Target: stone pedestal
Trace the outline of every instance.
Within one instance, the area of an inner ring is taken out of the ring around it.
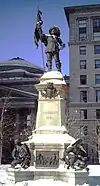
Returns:
[[[89,184],[89,173],[84,170],[85,171],[77,171],[71,170],[61,169],[63,170],[57,169],[56,171],[54,170],[39,170],[34,172],[34,179],[52,179],[56,181],[59,181],[57,180],[64,182],[66,182],[69,186],[73,186],[80,185]]]
[[[9,168],[8,173],[8,178],[7,176],[8,183],[10,183],[14,184],[18,182],[21,182],[30,180],[34,180],[34,172],[33,171],[23,170],[18,170],[20,171],[16,170],[10,170]]]
[[[63,180],[64,181],[68,183],[68,185],[76,186],[77,185],[82,185],[90,183],[89,182],[89,176],[88,178],[89,173],[88,172],[84,170],[80,171],[78,171],[70,170],[66,172],[66,175]]]
[[[60,181],[65,182],[67,185],[72,186],[82,185],[86,184],[93,185],[92,183],[96,183],[98,185],[100,180],[100,176],[98,180],[98,178],[97,175],[94,179],[91,177],[89,177],[89,173],[85,171],[86,170],[80,171],[68,170],[62,167],[60,167],[56,169],[38,169],[34,167],[30,167],[30,168],[26,170],[20,169],[16,170],[16,169],[14,170],[10,168],[9,167],[7,171],[3,170],[2,173],[0,170],[0,175],[1,175],[0,179],[0,183],[5,184],[5,183],[9,185],[10,184],[14,184],[18,182],[29,181],[29,180],[33,181],[33,185],[35,185],[35,180],[40,180],[40,185],[42,179],[44,180],[48,180],[48,184],[49,184],[49,180]],[[5,178],[2,177],[6,176],[5,177]]]
[[[50,125],[48,126],[53,126],[60,127],[63,125],[65,125],[65,107],[66,101],[65,103],[66,93],[66,84],[61,73],[54,71],[56,72],[51,71],[53,72],[48,72],[43,75],[40,80],[40,85],[39,83],[36,87],[39,92],[38,107],[37,117],[36,124],[36,129],[41,128],[39,127]],[[43,130],[40,132],[44,133],[45,129],[43,132]],[[50,132],[48,129],[48,133]],[[39,133],[39,129],[38,132],[36,133]],[[54,132],[55,134],[55,131]]]
[[[64,126],[65,124],[65,117],[66,97],[66,92],[67,86],[62,74],[60,72],[54,71],[53,71],[45,73],[42,77],[41,76],[40,83],[36,85],[36,87],[39,92],[38,107],[36,123],[36,128],[33,132],[33,134],[27,143],[31,144],[31,150],[32,148],[32,144],[36,144],[35,145],[34,155],[36,159],[35,164],[36,169],[37,168],[47,169],[55,169],[59,168],[60,164],[62,164],[61,158],[63,158],[63,155],[65,144],[70,144],[73,140],[74,142],[74,138],[68,135],[66,130]]]

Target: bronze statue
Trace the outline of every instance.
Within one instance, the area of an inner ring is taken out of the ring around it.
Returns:
[[[79,139],[75,141],[76,142],[68,146],[65,152],[64,153],[63,161],[64,161],[66,165],[67,163],[67,168],[68,170],[71,166],[71,168],[76,170],[78,169],[82,169],[80,170],[85,169],[88,171],[90,170],[87,168],[87,159],[88,161],[87,153],[83,147],[82,145],[82,141],[83,140]]]
[[[38,47],[38,41],[41,40],[41,41],[46,47],[46,51],[45,51],[47,59],[47,61],[46,65],[48,69],[48,71],[51,71],[52,69],[52,59],[56,60],[55,61],[56,66],[57,70],[61,72],[61,64],[59,56],[60,49],[61,51],[65,46],[65,45],[62,41],[60,37],[60,29],[56,26],[51,27],[49,30],[49,34],[44,34],[42,28],[43,21],[41,19],[41,13],[42,12],[38,11],[37,18],[36,29],[35,27],[34,38],[35,43]],[[60,48],[59,46],[60,44]]]
[[[27,145],[25,144],[21,144],[21,143],[17,138],[15,141],[15,146],[12,153],[12,156],[14,160],[12,161],[11,166],[13,168],[15,168],[17,164],[20,164],[23,169],[24,167],[24,169],[29,167],[30,165],[31,158],[31,154],[29,149]]]

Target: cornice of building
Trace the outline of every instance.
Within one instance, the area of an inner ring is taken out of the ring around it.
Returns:
[[[96,108],[100,107],[100,102],[89,102],[85,103],[77,102],[70,102],[69,105],[69,107],[79,107],[80,109],[83,108],[96,107],[98,107]]]
[[[84,5],[76,6],[64,7],[64,10],[67,20],[69,26],[69,14],[81,13],[90,12],[100,11],[100,4],[91,4],[93,5],[89,4],[91,5]]]
[[[95,45],[96,44],[100,44],[100,40],[98,41],[91,40],[81,41],[77,41],[73,40],[75,41],[69,41],[68,43],[69,47],[71,45],[79,45],[90,44]]]

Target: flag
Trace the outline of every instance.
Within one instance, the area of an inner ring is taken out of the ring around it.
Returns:
[[[41,18],[42,13],[39,9],[38,11],[37,16],[37,25],[39,22],[42,26],[43,22]]]
[[[42,12],[39,10],[38,9],[37,16],[36,25],[34,33],[34,42],[38,49],[38,43],[40,39],[40,33],[39,35],[41,28],[41,24],[42,26],[43,22],[41,18]]]

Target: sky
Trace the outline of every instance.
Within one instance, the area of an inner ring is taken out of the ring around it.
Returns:
[[[62,70],[63,74],[65,74],[69,75],[69,49],[68,45],[69,37],[69,29],[67,23],[67,22],[64,11],[64,7],[71,6],[79,5],[92,4],[99,4],[100,0],[0,0],[0,61],[5,61],[15,57],[20,57],[32,63],[41,67],[43,67],[42,54],[41,49],[41,44],[37,50],[34,44],[33,36],[36,20],[36,16],[38,5],[43,14],[43,31],[47,34],[50,27],[54,25],[56,25],[60,28],[61,32],[61,37],[63,41],[66,45],[66,48],[62,51],[60,53],[60,57],[62,64]],[[44,54],[45,62],[46,64],[45,48],[44,46]],[[55,66],[53,61],[53,67],[55,71]]]

